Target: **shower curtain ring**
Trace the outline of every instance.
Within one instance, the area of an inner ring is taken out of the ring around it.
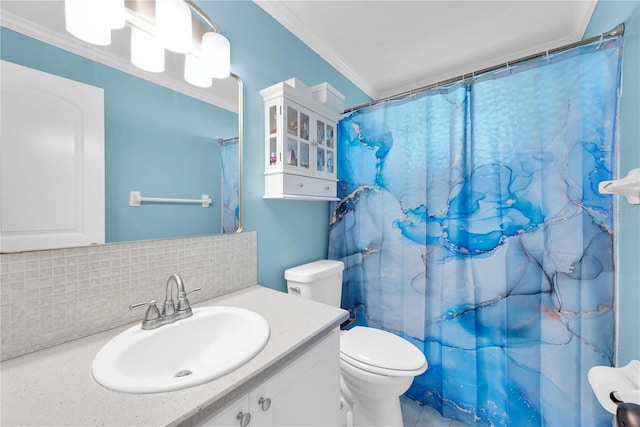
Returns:
[[[598,44],[596,48],[596,50],[599,50],[601,47],[603,43],[604,37],[604,33],[601,33],[600,35],[600,39]]]
[[[549,50],[547,50],[546,53],[546,59],[548,64],[551,63],[551,58],[549,52]]]

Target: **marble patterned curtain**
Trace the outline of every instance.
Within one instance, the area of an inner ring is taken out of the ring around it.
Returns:
[[[615,162],[616,121],[621,69],[622,38],[569,50],[458,84],[357,111],[339,122],[339,198],[331,218],[329,258],[345,261],[343,307],[352,311],[356,323],[388,330],[408,339],[425,353],[430,368],[415,380],[407,395],[439,410],[443,416],[471,425],[564,426],[611,425],[611,416],[599,405],[586,379],[590,366],[614,364],[614,309],[613,198],[597,193],[598,182],[612,178]]]
[[[239,186],[238,182],[239,178],[239,153],[238,140],[221,143],[220,150],[220,156],[222,179],[222,233],[233,233],[237,231],[239,220]]]

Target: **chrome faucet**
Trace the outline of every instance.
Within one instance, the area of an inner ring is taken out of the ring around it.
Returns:
[[[153,300],[146,302],[133,304],[129,306],[129,310],[144,306],[148,306],[141,328],[147,330],[156,328],[192,316],[192,310],[187,295],[193,292],[202,290],[198,287],[186,293],[184,284],[179,275],[174,273],[169,276],[166,286],[166,295],[162,315],[156,304],[157,300]],[[173,285],[176,284],[178,301],[176,309],[173,299]]]

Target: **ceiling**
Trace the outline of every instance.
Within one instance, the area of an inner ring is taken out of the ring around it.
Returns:
[[[522,0],[500,1],[390,1],[326,1],[293,1],[253,0],[257,4],[373,99],[383,98],[544,51],[581,40],[597,1],[526,1]]]

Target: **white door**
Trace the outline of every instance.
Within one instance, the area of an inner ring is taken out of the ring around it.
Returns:
[[[0,180],[0,252],[10,252],[78,246],[104,242],[104,98],[102,89],[11,63],[1,61],[0,116],[0,157],[1,161]]]

